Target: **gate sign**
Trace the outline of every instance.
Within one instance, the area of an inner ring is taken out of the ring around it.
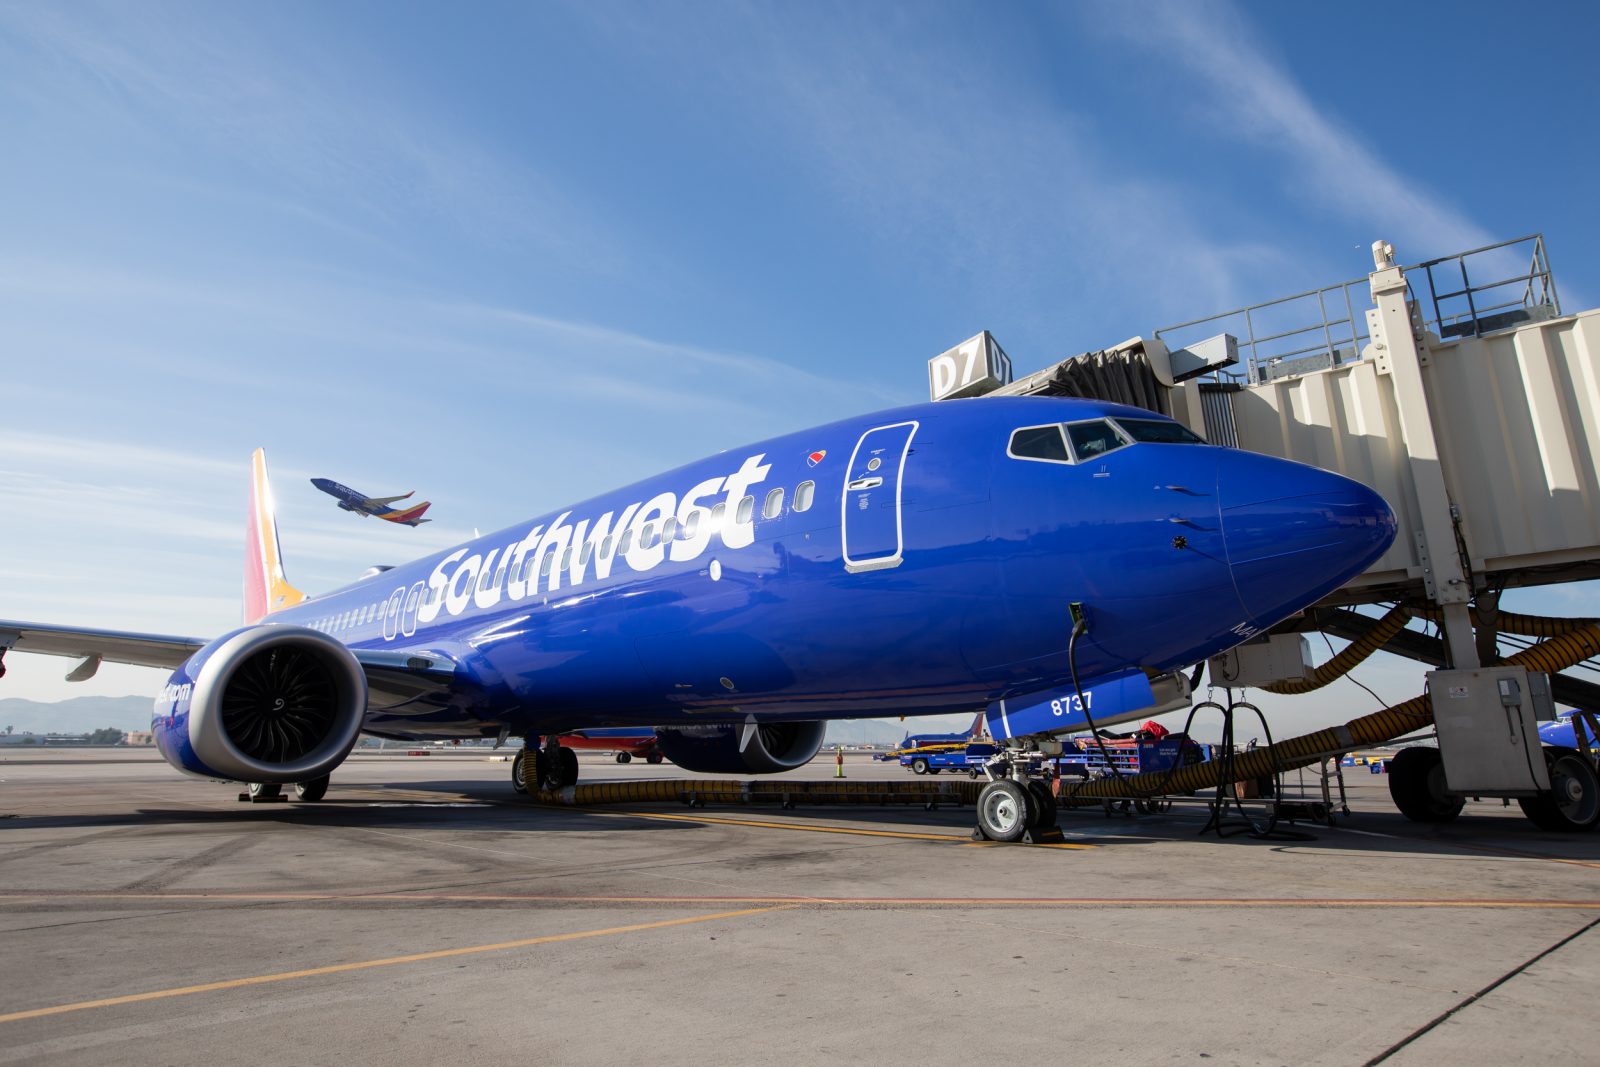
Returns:
[[[983,332],[929,361],[930,398],[934,401],[985,394],[1012,381],[1012,368],[1009,358],[988,331]]]

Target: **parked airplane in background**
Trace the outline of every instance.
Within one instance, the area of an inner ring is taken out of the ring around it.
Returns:
[[[421,517],[431,505],[431,502],[424,502],[406,509],[397,509],[389,506],[396,502],[410,498],[414,491],[397,496],[380,498],[366,497],[344,485],[325,478],[312,478],[311,483],[318,489],[336,498],[340,509],[354,512],[367,516],[374,516],[392,522],[414,527],[431,520]]]
[[[614,752],[617,763],[625,764],[638,757],[653,765],[662,763],[664,758],[658,747],[658,737],[653,729],[634,727],[578,730],[558,736],[559,744],[565,749]],[[514,757],[511,777],[514,789],[518,792],[526,792],[526,751]]]
[[[523,736],[535,781],[557,789],[577,781],[577,757],[559,737],[596,728],[653,727],[660,753],[691,772],[774,773],[804,765],[819,751],[828,719],[984,712],[999,745],[1072,732],[1143,717],[1189,697],[1183,670],[1282,621],[1346,583],[1385,552],[1394,538],[1395,515],[1369,487],[1320,469],[1203,442],[1175,421],[1141,409],[1087,400],[1031,397],[946,401],[854,418],[729,451],[309,598],[286,582],[262,452],[254,457],[243,627],[209,640],[0,622],[0,648],[82,657],[81,678],[101,659],[174,669],[156,704],[152,729],[163,756],[185,772],[319,797],[361,732],[398,739]],[[1015,802],[978,807],[1010,822],[985,832],[1022,836],[1010,812],[1039,810],[1022,770],[986,786]]]

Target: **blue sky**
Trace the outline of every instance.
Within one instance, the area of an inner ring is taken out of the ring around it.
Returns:
[[[1598,295],[1594,77],[1589,51],[1600,17],[1592,5],[1454,5],[998,4],[79,4],[0,3],[0,354],[0,617],[208,635],[236,622],[247,455],[269,449],[291,580],[312,592],[345,582],[370,563],[397,561],[747,440],[925,396],[925,360],[982,328],[993,330],[1022,370],[1186,319],[1364,274],[1371,240],[1388,238],[1408,262],[1542,229],[1569,311]],[[57,662],[13,657],[1,693],[38,699],[153,691],[160,678],[125,668],[69,688]],[[305,480],[326,474],[375,495],[418,489],[438,521],[413,531],[341,514]],[[1421,688],[1414,669],[1373,667],[1389,700]],[[1354,691],[1294,707],[1298,716],[1347,711]],[[1545,598],[1550,610],[1593,611],[1584,593]]]

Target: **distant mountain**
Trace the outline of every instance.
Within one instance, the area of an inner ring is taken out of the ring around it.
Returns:
[[[923,717],[909,717],[903,721],[896,719],[875,719],[834,721],[829,723],[824,745],[839,743],[847,745],[870,744],[894,746],[909,734],[964,733],[971,727],[973,717],[969,715],[940,715]]]
[[[0,731],[9,726],[14,727],[14,734],[33,733],[82,733],[108,727],[129,731],[145,731],[150,729],[152,702],[150,696],[133,696],[117,697],[87,696],[56,702],[40,702],[17,698],[0,698]]]

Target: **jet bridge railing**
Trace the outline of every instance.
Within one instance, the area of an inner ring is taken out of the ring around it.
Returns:
[[[1217,371],[1214,382],[1259,383],[1292,374],[1306,373],[1359,359],[1371,337],[1364,309],[1370,306],[1368,276],[1158,329],[1153,334],[1173,350],[1222,332],[1237,337],[1243,372]],[[1412,286],[1412,300],[1422,318],[1421,325],[1443,339],[1476,336],[1528,322],[1561,316],[1560,303],[1542,234],[1533,234],[1405,267],[1407,279],[1419,279],[1428,290],[1422,295]]]

